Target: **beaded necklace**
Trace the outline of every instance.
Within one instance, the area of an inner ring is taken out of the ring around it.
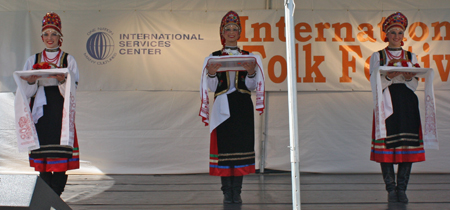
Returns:
[[[58,62],[60,58],[61,51],[62,50],[58,49],[58,54],[53,58],[52,59],[48,58],[47,53],[46,55],[46,50],[43,51],[43,57],[45,62],[52,63],[56,65]]]
[[[391,60],[396,59],[400,59],[404,57],[404,50],[402,50],[401,54],[398,56],[394,56],[387,47],[385,50],[388,58]]]

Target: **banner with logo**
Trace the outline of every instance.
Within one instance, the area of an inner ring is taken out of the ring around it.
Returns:
[[[79,66],[82,84],[79,89],[86,90],[198,90],[200,74],[204,57],[221,48],[219,37],[219,23],[225,12],[202,11],[65,11],[59,13],[62,19],[64,39],[63,49],[76,57]],[[298,90],[341,91],[361,90],[370,91],[368,65],[371,54],[387,46],[383,41],[384,36],[380,28],[383,18],[395,11],[342,11],[298,10],[295,14],[295,55]],[[267,91],[286,90],[287,67],[286,62],[284,12],[271,10],[241,11],[242,32],[238,46],[261,56],[265,70]],[[403,10],[409,20],[409,25],[405,35],[405,48],[417,54],[420,66],[433,68],[436,72],[435,85],[436,89],[448,89],[447,81],[450,64],[446,49],[449,47],[450,14],[443,10]],[[41,20],[44,13],[32,11],[30,15],[30,27],[26,31],[31,38],[32,54],[45,48],[40,39]]]

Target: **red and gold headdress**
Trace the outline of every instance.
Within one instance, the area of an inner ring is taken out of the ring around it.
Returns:
[[[53,30],[57,32],[60,37],[60,38],[57,45],[62,46],[63,39],[62,38],[63,35],[61,31],[62,26],[60,17],[56,13],[52,12],[48,12],[43,18],[42,23],[42,29],[41,31],[42,33],[46,31],[47,30]],[[41,37],[43,40],[42,34]]]
[[[390,29],[394,27],[398,27],[405,31],[407,26],[408,26],[408,22],[407,18],[404,14],[400,12],[396,12],[387,17],[384,22],[382,26],[383,32],[387,33]]]
[[[52,12],[48,12],[50,13],[45,13],[47,14],[43,17],[42,24],[42,32],[46,31],[44,30],[52,29],[58,32],[60,36],[62,36],[61,27],[61,20],[59,16],[56,13]]]
[[[388,33],[389,30],[395,27],[397,27],[405,31],[407,26],[408,26],[408,22],[407,18],[404,14],[400,12],[396,12],[387,17],[384,22],[382,26],[382,28],[383,32]],[[384,42],[388,42],[388,40],[387,35],[384,40]],[[401,45],[403,46],[403,40]]]
[[[222,19],[220,27],[220,36],[222,45],[225,45],[225,39],[222,35],[225,26],[226,26],[230,24],[234,24],[238,26],[239,28],[239,35],[240,33],[241,25],[239,16],[236,12],[232,11],[229,11]]]

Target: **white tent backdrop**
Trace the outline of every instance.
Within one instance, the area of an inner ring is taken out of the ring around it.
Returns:
[[[222,16],[229,10],[235,10],[240,14],[244,30],[238,45],[262,57],[266,78],[267,99],[264,119],[255,112],[256,132],[256,151],[259,158],[259,139],[266,139],[265,168],[290,171],[286,73],[285,58],[284,11],[283,0],[232,0],[228,1],[212,0],[111,0],[105,1],[41,0],[0,1],[0,47],[0,173],[34,173],[27,163],[27,154],[17,152],[14,126],[14,94],[16,87],[11,74],[16,70],[21,70],[27,57],[45,48],[39,37],[42,17],[49,10],[61,15],[64,38],[63,49],[76,58],[80,72],[80,82],[77,94],[77,111],[76,122],[80,146],[81,168],[69,173],[82,174],[112,173],[117,174],[161,174],[204,173],[208,171],[209,155],[209,133],[198,115],[200,100],[198,90],[203,59],[213,51],[220,49],[219,26]],[[421,66],[434,68],[440,150],[426,150],[426,162],[414,164],[413,172],[427,172],[448,173],[450,125],[450,97],[448,79],[450,68],[450,55],[446,54],[450,46],[450,2],[446,0],[423,1],[419,0],[401,1],[337,0],[297,0],[295,16],[296,55],[298,70],[297,96],[299,121],[300,171],[324,173],[356,173],[379,172],[379,165],[369,160],[372,116],[372,97],[365,67],[372,53],[385,47],[379,25],[383,18],[396,11],[402,11],[408,16],[410,25],[406,35],[405,47],[417,54]],[[89,40],[106,37],[104,54],[100,53],[98,46],[89,44]],[[423,81],[416,92],[423,103]],[[265,123],[264,137],[260,136],[260,124]]]

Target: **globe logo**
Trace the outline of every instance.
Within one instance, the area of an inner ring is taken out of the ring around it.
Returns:
[[[92,34],[87,41],[86,46],[87,51],[89,55],[93,58],[97,60],[103,60],[107,58],[113,54],[114,50],[114,41],[111,36],[107,33],[103,32],[99,32]]]

